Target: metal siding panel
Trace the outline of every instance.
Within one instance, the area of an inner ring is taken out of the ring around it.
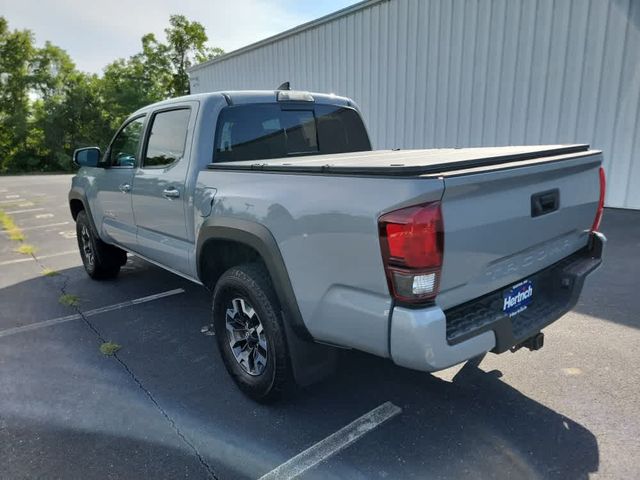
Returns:
[[[295,88],[349,95],[360,105],[375,148],[410,148],[530,143],[587,142],[604,150],[608,180],[607,205],[640,209],[640,2],[629,0],[393,0],[377,2],[269,41],[192,71],[193,92],[252,88],[271,89],[288,79]]]
[[[623,205],[623,192],[619,190],[625,186],[621,183],[615,183],[611,180],[617,179],[617,175],[612,179],[612,161],[615,157],[615,146],[612,142],[616,125],[617,113],[620,106],[620,82],[622,75],[624,47],[628,20],[624,12],[628,12],[629,1],[611,1],[608,12],[603,71],[600,87],[596,127],[593,137],[593,143],[605,149],[609,155],[605,155],[605,165],[608,181],[608,189],[607,193],[608,199],[611,204],[619,206]]]
[[[461,59],[461,73],[459,99],[459,105],[457,115],[458,119],[457,123],[456,134],[457,144],[466,145],[470,144],[472,98],[473,87],[475,76],[477,39],[478,40],[477,30],[478,22],[478,2],[469,2],[467,5],[467,13],[465,16],[463,38],[462,42],[463,48]]]
[[[419,5],[417,0],[409,0],[408,4],[405,33],[402,39],[402,48],[406,53],[406,74],[404,83],[402,86],[402,91],[407,92],[416,92],[417,62],[418,49],[420,48],[420,44],[413,40],[418,38],[418,15]],[[414,133],[415,122],[416,100],[415,95],[409,96],[404,94],[404,111],[400,116],[401,121],[402,143],[402,147],[409,148],[414,145],[415,134]]]
[[[450,57],[451,35],[451,25],[452,7],[451,2],[442,2],[440,10],[440,34],[438,47],[438,60],[439,74],[437,80],[437,98],[435,123],[436,127],[434,145],[436,147],[443,147],[446,143],[446,129],[448,108]]]
[[[484,110],[488,79],[488,65],[490,26],[492,12],[493,0],[481,0],[479,6],[477,32],[474,58],[475,66],[473,74],[473,87],[470,111],[471,127],[469,145],[478,146],[482,145],[483,136],[484,114]]]
[[[416,65],[415,70],[415,90],[413,116],[410,120],[412,124],[411,143],[408,145],[412,148],[419,148],[425,139],[425,119],[426,99],[428,87],[427,82],[427,60],[423,58],[428,55],[429,47],[427,39],[428,37],[428,15],[429,3],[417,0],[416,25],[416,44],[414,60]]]
[[[618,105],[613,133],[611,153],[616,163],[610,162],[610,174],[609,179],[615,190],[611,192],[610,200],[615,203],[628,204],[630,196],[629,191],[629,186],[631,182],[631,158],[638,158],[638,152],[633,151],[637,130],[638,107],[640,100],[640,40],[640,23],[633,25],[633,18],[636,22],[640,20],[640,5],[637,0],[630,3],[629,10],[626,14],[626,34],[624,43],[622,67],[618,97]]]
[[[487,65],[487,71],[490,79],[485,94],[485,108],[483,122],[483,126],[482,145],[495,145],[497,140],[497,131],[498,109],[500,97],[500,80],[502,68],[502,50],[504,47],[504,38],[506,7],[506,2],[503,0],[493,0],[492,7],[490,27],[489,54]]]
[[[428,56],[423,57],[427,63],[427,90],[426,105],[424,114],[425,142],[422,146],[427,146],[432,147],[436,146],[437,105],[438,78],[439,78],[440,65],[438,61],[439,49],[439,45],[438,40],[440,36],[440,9],[441,3],[436,1],[431,1],[429,10],[428,45]]]
[[[537,6],[537,0],[523,3],[520,14],[520,30],[517,49],[517,57],[514,80],[514,89],[512,107],[512,116],[510,124],[510,133],[509,142],[515,144],[522,144],[526,143],[526,124],[529,108],[529,93],[532,81],[532,64],[534,45],[535,26]]]
[[[462,74],[463,42],[465,11],[465,0],[456,0],[452,2],[453,4],[453,10],[451,20],[451,47],[450,54],[449,73],[447,111],[445,126],[446,130],[445,137],[445,145],[458,146],[457,134],[459,119],[461,78]]]
[[[497,131],[495,137],[495,145],[507,145],[511,143],[510,138],[510,133],[512,122],[513,99],[514,95],[515,85],[516,58],[520,27],[520,6],[519,2],[508,1],[506,6],[503,42],[501,54],[501,63],[499,84],[500,86],[500,92],[498,98],[498,105],[496,123]]]

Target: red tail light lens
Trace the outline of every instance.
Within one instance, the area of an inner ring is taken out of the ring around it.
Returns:
[[[599,201],[597,210],[592,227],[591,226],[591,231],[596,231],[599,229],[603,214],[604,205],[606,189],[606,181],[604,167],[600,167],[599,172],[599,178],[600,190]]]
[[[382,255],[390,291],[393,297],[403,302],[418,303],[435,298],[438,292],[444,245],[443,223],[440,202],[414,206],[391,212],[379,217],[379,227]]]

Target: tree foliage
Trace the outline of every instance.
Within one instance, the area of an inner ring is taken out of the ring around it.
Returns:
[[[161,42],[151,32],[141,38],[141,51],[128,58],[116,59],[104,68],[102,75],[90,74],[78,71],[73,61],[64,50],[48,42],[41,47],[36,46],[33,34],[27,30],[10,30],[7,20],[0,16],[0,173],[35,171],[58,171],[71,169],[71,154],[75,148],[90,145],[106,146],[114,132],[127,116],[142,106],[164,99],[189,94],[188,67],[224,53],[221,49],[208,47],[206,31],[202,25],[181,15],[172,15],[165,31],[167,41]]]

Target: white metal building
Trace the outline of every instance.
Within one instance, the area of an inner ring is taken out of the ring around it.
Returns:
[[[192,68],[191,83],[193,93],[230,89],[273,89],[286,80],[295,89],[334,93],[351,97],[360,105],[375,148],[402,148],[555,143],[588,143],[605,151],[608,184],[607,206],[640,209],[640,0],[368,0]]]

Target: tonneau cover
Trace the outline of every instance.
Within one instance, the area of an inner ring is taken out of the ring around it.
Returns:
[[[382,150],[324,155],[302,156],[272,159],[211,163],[208,167],[212,169],[261,171],[272,172],[379,175],[413,176],[417,175],[443,173],[448,171],[503,164],[580,153],[589,152],[589,146],[584,143],[574,145],[550,145],[462,148],[407,150]]]

